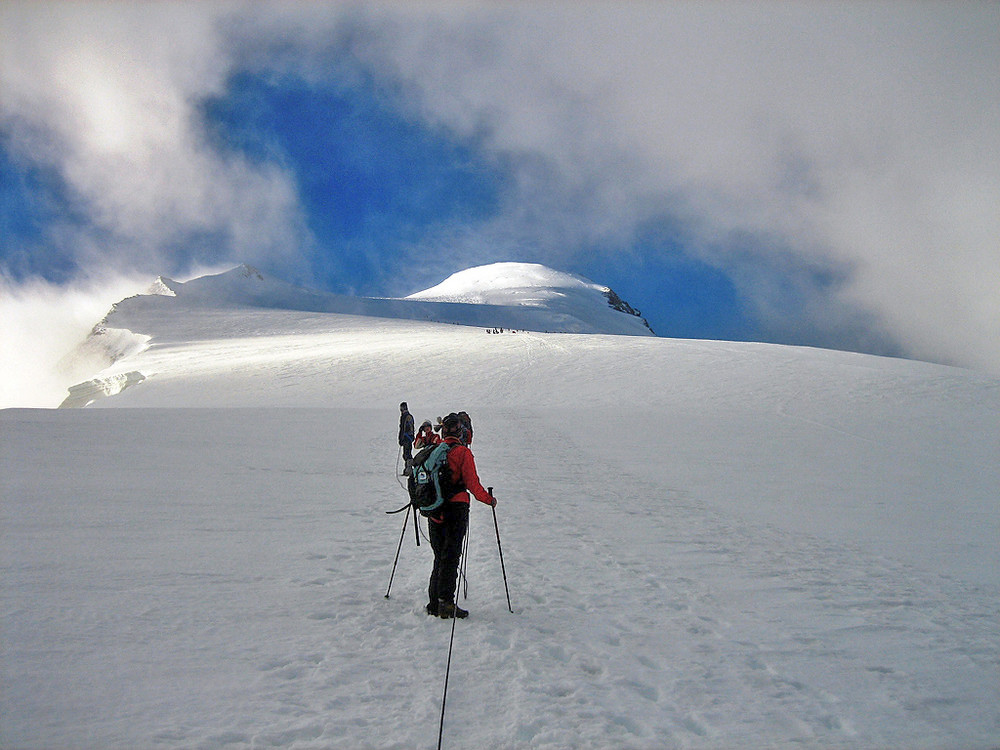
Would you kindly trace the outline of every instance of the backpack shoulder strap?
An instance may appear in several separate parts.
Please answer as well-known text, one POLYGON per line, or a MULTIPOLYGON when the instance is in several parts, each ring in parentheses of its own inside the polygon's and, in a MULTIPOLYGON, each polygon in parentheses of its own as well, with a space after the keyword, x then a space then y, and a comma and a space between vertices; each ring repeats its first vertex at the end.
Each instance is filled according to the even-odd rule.
POLYGON ((434 449, 429 459, 428 464, 432 469, 432 474, 439 505, 449 499, 445 496, 451 483, 451 479, 449 470, 448 456, 450 451, 453 446, 449 443, 443 442, 434 447, 434 449), (442 472, 447 472, 443 477, 442 472))

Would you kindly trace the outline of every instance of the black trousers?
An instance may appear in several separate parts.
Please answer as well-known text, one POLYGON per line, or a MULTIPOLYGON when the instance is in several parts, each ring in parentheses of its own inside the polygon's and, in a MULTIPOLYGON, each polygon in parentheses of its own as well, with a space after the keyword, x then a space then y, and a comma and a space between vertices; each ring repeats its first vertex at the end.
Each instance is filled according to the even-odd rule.
POLYGON ((428 520, 429 538, 434 554, 434 562, 428 589, 429 602, 435 603, 440 600, 450 602, 454 601, 459 566, 464 538, 467 531, 470 507, 468 503, 454 502, 445 502, 440 517, 442 522, 436 522, 434 516, 428 520))

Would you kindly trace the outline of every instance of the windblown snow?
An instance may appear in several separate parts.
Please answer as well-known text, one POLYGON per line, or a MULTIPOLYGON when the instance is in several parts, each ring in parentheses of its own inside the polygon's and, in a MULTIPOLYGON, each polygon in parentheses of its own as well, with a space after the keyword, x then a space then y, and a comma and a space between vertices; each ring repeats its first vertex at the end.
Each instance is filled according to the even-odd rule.
POLYGON ((418 422, 464 408, 473 415, 479 475, 500 499, 496 511, 473 504, 468 557, 467 620, 456 623, 442 746, 453 748, 994 748, 1000 745, 1000 467, 1000 380, 954 368, 831 351, 756 344, 674 340, 650 336, 638 317, 611 308, 601 286, 541 267, 503 264, 465 272, 410 300, 366 300, 309 292, 244 268, 182 284, 161 278, 154 293, 121 301, 100 325, 130 343, 81 380, 83 409, 0 411, 3 543, 0 547, 0 746, 14 748, 432 748, 437 742, 451 624, 423 614, 430 551, 392 510, 405 503, 396 439, 398 403, 406 400, 418 422), (500 533, 513 613, 508 612, 496 535, 500 533))

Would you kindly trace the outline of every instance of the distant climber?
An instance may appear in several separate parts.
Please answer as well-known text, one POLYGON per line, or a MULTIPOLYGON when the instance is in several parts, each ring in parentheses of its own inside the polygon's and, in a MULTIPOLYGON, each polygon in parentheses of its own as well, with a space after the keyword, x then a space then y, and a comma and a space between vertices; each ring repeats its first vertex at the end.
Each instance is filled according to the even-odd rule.
POLYGON ((413 444, 413 447, 419 449, 428 446, 437 444, 441 442, 441 438, 436 434, 430 420, 425 420, 421 425, 413 444))
POLYGON ((408 409, 407 403, 403 401, 400 405, 400 417, 398 442, 402 449, 402 454, 405 462, 405 466, 402 475, 408 475, 412 459, 412 449, 414 438, 414 420, 408 409))

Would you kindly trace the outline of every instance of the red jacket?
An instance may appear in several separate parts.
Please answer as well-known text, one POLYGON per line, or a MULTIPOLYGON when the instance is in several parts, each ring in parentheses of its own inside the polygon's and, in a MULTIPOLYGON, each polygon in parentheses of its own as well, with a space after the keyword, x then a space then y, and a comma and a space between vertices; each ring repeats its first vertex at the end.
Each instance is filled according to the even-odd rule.
MULTIPOLYGON (((481 502, 492 506, 494 501, 481 483, 478 475, 473 454, 468 447, 462 445, 458 439, 453 437, 446 437, 445 442, 453 446, 448 453, 448 462, 453 481, 459 482, 481 502)), ((464 490, 459 492, 449 499, 450 502, 470 502, 468 493, 464 490)))
POLYGON ((441 438, 429 427, 425 430, 423 426, 422 426, 415 439, 413 444, 415 448, 419 448, 431 445, 435 445, 441 442, 441 438))

